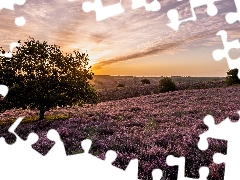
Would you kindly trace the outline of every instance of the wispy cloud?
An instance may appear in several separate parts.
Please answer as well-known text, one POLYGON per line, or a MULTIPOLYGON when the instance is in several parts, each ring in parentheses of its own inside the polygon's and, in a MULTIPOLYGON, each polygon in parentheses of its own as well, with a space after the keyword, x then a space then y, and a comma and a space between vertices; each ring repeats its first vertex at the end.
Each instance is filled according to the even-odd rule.
POLYGON ((153 42, 146 47, 141 50, 136 50, 122 56, 117 56, 112 58, 105 61, 102 61, 94 65, 93 68, 94 70, 98 70, 104 67, 105 66, 115 63, 123 61, 126 61, 139 58, 146 57, 154 55, 160 55, 164 53, 169 53, 176 52, 174 53, 184 50, 186 50, 185 46, 190 45, 190 43, 200 40, 204 38, 210 37, 215 35, 216 33, 216 31, 211 31, 213 32, 208 32, 204 34, 196 34, 191 36, 176 40, 173 39, 172 41, 168 42, 162 42, 164 41, 157 42, 153 42))
MULTIPOLYGON (((198 18, 196 22, 187 22, 180 25, 180 29, 176 32, 170 29, 164 31, 162 35, 155 38, 149 39, 149 41, 136 46, 126 53, 122 55, 112 57, 107 59, 103 59, 98 63, 93 66, 94 70, 99 70, 106 66, 119 62, 124 61, 146 57, 167 54, 177 53, 183 50, 185 51, 188 50, 190 51, 191 47, 196 46, 200 46, 204 47, 221 43, 220 37, 216 37, 216 33, 220 30, 225 28, 226 30, 228 29, 230 34, 234 34, 234 30, 236 27, 240 27, 239 25, 230 25, 225 22, 225 18, 226 12, 221 12, 224 6, 226 9, 226 4, 223 5, 219 3, 217 6, 220 12, 217 16, 211 17, 208 16, 205 11, 206 7, 201 7, 197 8, 196 13, 198 18)), ((181 11, 179 12, 182 16, 186 16, 182 11, 188 12, 187 11, 189 4, 184 2, 181 6, 181 11)), ((161 16, 161 19, 165 20, 165 16, 161 16)), ((149 33, 152 29, 154 32, 154 28, 148 28, 150 29, 149 33)), ((192 14, 188 14, 188 18, 189 16, 192 14)), ((157 35, 159 33, 153 33, 157 35)), ((151 21, 154 22, 154 19, 151 21)), ((154 26, 155 28, 158 26, 154 26)))
MULTIPOLYGON (((95 12, 85 13, 82 9, 82 3, 87 0, 77 0, 70 2, 67 0, 29 0, 22 6, 16 6, 15 11, 5 10, 0 11, 1 30, 0 34, 1 40, 0 39, 1 46, 8 48, 10 43, 19 39, 24 40, 31 36, 42 41, 46 40, 50 43, 60 45, 63 51, 70 52, 76 49, 83 50, 87 50, 97 63, 92 67, 97 71, 109 65, 114 65, 114 63, 147 57, 177 53, 183 51, 190 51, 192 47, 200 46, 207 47, 221 43, 221 38, 214 36, 220 29, 228 29, 230 39, 238 37, 239 24, 230 25, 226 23, 225 18, 226 13, 230 11, 237 11, 233 1, 220 1, 216 3, 219 12, 217 16, 209 17, 206 12, 206 6, 196 8, 197 22, 187 22, 180 25, 179 31, 176 32, 166 25, 169 21, 166 13, 171 9, 176 8, 179 12, 179 18, 184 19, 192 16, 189 1, 185 0, 184 1, 160 0, 161 8, 158 12, 146 12, 145 8, 131 9, 131 0, 122 1, 122 5, 125 9, 125 13, 105 20, 100 22, 96 22, 95 12), (20 28, 13 23, 16 16, 24 16, 27 21, 26 25, 20 28)), ((118 1, 103 0, 103 4, 108 5, 118 1)))

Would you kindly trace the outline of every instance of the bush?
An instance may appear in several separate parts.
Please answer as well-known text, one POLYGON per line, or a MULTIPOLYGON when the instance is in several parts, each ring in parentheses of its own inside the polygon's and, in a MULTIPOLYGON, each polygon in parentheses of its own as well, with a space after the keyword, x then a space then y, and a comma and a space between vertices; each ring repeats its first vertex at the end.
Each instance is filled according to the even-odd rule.
POLYGON ((142 84, 150 84, 150 80, 146 79, 143 79, 141 80, 142 84))
POLYGON ((159 89, 161 93, 165 92, 174 91, 177 89, 175 84, 173 80, 172 79, 168 77, 165 77, 159 81, 159 89))
POLYGON ((117 85, 117 87, 125 87, 125 85, 120 83, 120 84, 117 85))
POLYGON ((227 74, 226 81, 227 86, 230 86, 234 84, 239 84, 240 82, 239 78, 238 77, 238 69, 231 69, 233 70, 228 70, 227 74))

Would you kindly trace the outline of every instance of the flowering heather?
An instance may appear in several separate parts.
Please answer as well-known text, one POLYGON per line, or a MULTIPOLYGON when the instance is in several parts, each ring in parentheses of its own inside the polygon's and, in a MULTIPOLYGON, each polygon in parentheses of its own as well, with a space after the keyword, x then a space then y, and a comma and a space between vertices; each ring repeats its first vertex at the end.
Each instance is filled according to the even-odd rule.
MULTIPOLYGON (((209 179, 223 179, 224 165, 218 165, 213 163, 212 157, 215 152, 226 153, 227 142, 223 140, 209 139, 209 146, 208 150, 204 151, 199 150, 197 146, 200 134, 207 130, 207 126, 204 125, 203 120, 207 114, 211 114, 215 118, 216 124, 229 117, 234 121, 239 119, 237 112, 239 110, 240 102, 239 94, 240 86, 231 86, 233 87, 186 90, 181 90, 172 92, 148 95, 144 96, 113 101, 103 102, 93 106, 87 105, 83 107, 65 108, 61 108, 47 112, 53 114, 63 114, 67 115, 76 113, 78 117, 65 119, 61 119, 54 121, 44 120, 32 122, 21 123, 16 131, 24 140, 30 132, 35 132, 40 136, 40 140, 33 147, 42 154, 46 154, 54 144, 46 138, 46 132, 50 129, 54 128, 58 131, 64 143, 67 154, 72 154, 78 152, 82 152, 81 145, 82 139, 90 138, 93 142, 90 152, 96 156, 103 159, 107 150, 115 150, 118 154, 118 158, 113 164, 122 169, 126 168, 131 159, 138 158, 139 162, 139 178, 144 179, 151 179, 151 173, 154 168, 161 168, 164 172, 165 179, 177 179, 177 167, 171 167, 166 165, 166 157, 170 155, 186 157, 186 165, 185 176, 193 178, 198 178, 198 171, 200 166, 210 166, 210 172, 209 179)), ((0 127, 1 131, 0 136, 8 137, 6 128, 10 125, 2 124, 0 127)), ((21 111, 24 113, 30 113, 30 111, 21 111)))
MULTIPOLYGON (((158 94, 159 92, 159 83, 153 83, 155 84, 142 85, 136 84, 129 86, 119 88, 115 88, 99 89, 98 92, 99 98, 101 102, 107 101, 124 99, 128 98, 141 96, 154 94, 158 94)), ((182 90, 199 89, 205 89, 219 87, 226 87, 225 81, 223 80, 219 80, 217 81, 212 81, 192 82, 177 82, 176 85, 178 90, 182 90)))

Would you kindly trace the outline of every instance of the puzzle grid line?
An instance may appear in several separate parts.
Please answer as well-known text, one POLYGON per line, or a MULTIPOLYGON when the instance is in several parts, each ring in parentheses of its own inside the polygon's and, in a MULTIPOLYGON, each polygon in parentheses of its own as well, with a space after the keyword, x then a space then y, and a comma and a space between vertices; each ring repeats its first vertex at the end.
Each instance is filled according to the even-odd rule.
MULTIPOLYGON (((11 154, 12 159, 17 161, 5 161, 8 165, 2 163, 2 168, 0 169, 6 169, 5 174, 10 179, 13 174, 11 168, 7 169, 6 168, 14 164, 17 167, 16 172, 18 179, 23 170, 21 169, 22 165, 17 163, 24 161, 25 162, 33 163, 32 158, 41 165, 42 162, 45 166, 38 167, 44 169, 48 175, 52 173, 48 170, 54 167, 58 167, 58 174, 54 174, 51 177, 55 179, 57 175, 61 178, 69 178, 69 173, 63 174, 67 167, 71 167, 73 169, 67 169, 73 173, 72 179, 75 179, 81 175, 73 172, 78 172, 79 166, 79 161, 88 162, 91 158, 97 161, 93 163, 82 165, 81 168, 89 167, 90 171, 83 171, 87 177, 91 174, 95 178, 99 178, 104 170, 98 171, 99 167, 106 167, 108 170, 105 175, 104 179, 106 179, 107 172, 110 172, 108 168, 112 168, 111 171, 117 174, 121 171, 126 178, 137 179, 138 163, 137 159, 130 162, 127 169, 124 171, 114 167, 110 164, 116 159, 116 152, 110 150, 106 153, 106 157, 105 161, 99 159, 89 154, 88 152, 90 148, 91 144, 90 140, 85 140, 81 143, 84 150, 83 154, 67 156, 62 142, 58 134, 55 130, 50 130, 47 137, 56 143, 49 153, 44 158, 30 147, 32 144, 38 140, 38 136, 32 132, 26 141, 21 140, 14 131, 14 130, 24 117, 21 117, 16 120, 9 130, 12 133, 17 137, 17 142, 13 145, 8 145, 5 143, 3 138, 0 138, 0 152, 1 160, 7 157, 6 154, 11 154), (60 158, 62 163, 70 166, 63 166, 59 164, 60 158), (78 164, 77 168, 71 166, 68 164, 78 164), (90 173, 93 170, 99 173, 90 173), (16 148, 20 151, 16 153, 16 148), (96 165, 94 170, 93 165, 96 165)), ((227 155, 216 153, 213 157, 215 163, 226 163, 224 179, 226 180, 235 179, 240 176, 237 173, 237 163, 240 159, 238 143, 235 137, 239 134, 239 123, 234 123, 228 118, 218 125, 215 125, 213 117, 209 115, 204 118, 204 122, 209 128, 209 130, 200 135, 200 140, 198 145, 199 149, 204 150, 208 149, 207 138, 218 138, 228 140, 228 146, 227 155), (222 131, 224 127, 224 130, 228 129, 229 134, 223 134, 222 131)), ((170 21, 167 25, 174 30, 177 31, 180 25, 184 22, 197 20, 194 8, 199 7, 203 5, 207 5, 207 12, 209 16, 215 16, 218 11, 214 3, 222 0, 204 0, 200 1, 196 0, 190 0, 192 17, 179 21, 178 18, 178 13, 176 9, 169 10, 167 14, 170 21)), ((121 2, 114 5, 103 7, 101 0, 95 0, 94 3, 90 2, 84 2, 82 7, 85 12, 96 11, 96 20, 101 21, 110 17, 124 13, 124 10, 121 6, 121 2)), ((234 48, 240 48, 239 40, 235 40, 230 42, 227 41, 227 33, 225 30, 221 30, 216 34, 221 37, 224 47, 224 49, 215 50, 212 55, 216 61, 226 58, 230 69, 237 68, 239 69, 239 59, 234 60, 229 57, 229 51, 234 48)), ((184 176, 185 162, 185 157, 176 157, 169 155, 167 158, 167 164, 171 166, 174 165, 179 165, 178 176, 178 180, 192 179, 184 176)), ((155 0, 149 4, 144 0, 132 0, 132 9, 136 9, 141 7, 145 7, 146 11, 157 11, 161 9, 160 1, 155 0)), ((232 24, 240 20, 240 1, 234 0, 238 12, 231 12, 227 13, 225 18, 228 24, 232 24)), ((14 10, 14 4, 23 5, 26 0, 9 0, 0 3, 0 10, 4 8, 14 10)), ((209 172, 208 167, 203 167, 199 170, 200 180, 206 179, 209 172)), ((10 48, 10 52, 5 54, 0 55, 11 59, 13 49, 20 45, 17 43, 11 43, 10 48)), ((152 173, 154 180, 160 179, 162 176, 162 171, 159 169, 155 169, 152 173)), ((17 17, 15 20, 15 25, 20 26, 25 25, 26 20, 22 17, 17 17)), ((8 87, 4 85, 0 85, 0 94, 5 97, 8 91, 8 87)), ((37 168, 32 168, 39 165, 35 163, 35 166, 28 166, 28 168, 32 170, 28 172, 35 172, 37 168)), ((29 173, 29 176, 25 174, 25 179, 32 178, 33 173, 29 173)), ((37 176, 37 179, 50 178, 37 176)), ((240 78, 240 71, 237 76, 240 78)), ((117 179, 115 175, 113 179, 117 179)))

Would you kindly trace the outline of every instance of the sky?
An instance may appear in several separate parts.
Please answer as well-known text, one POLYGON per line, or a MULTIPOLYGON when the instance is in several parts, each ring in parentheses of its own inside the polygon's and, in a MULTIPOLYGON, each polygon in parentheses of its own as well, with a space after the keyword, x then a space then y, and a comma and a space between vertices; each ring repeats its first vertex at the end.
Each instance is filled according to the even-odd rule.
MULTIPOLYGON (((0 46, 7 50, 10 44, 19 40, 25 41, 31 37, 41 41, 46 41, 50 44, 56 44, 60 46, 62 51, 68 53, 78 50, 89 54, 91 68, 96 75, 117 75, 140 76, 184 76, 207 77, 224 77, 229 68, 226 58, 219 61, 215 61, 212 56, 212 52, 217 49, 223 49, 223 44, 220 36, 215 35, 219 30, 226 30, 228 34, 228 41, 232 41, 238 39, 240 35, 239 31, 240 27, 239 21, 231 25, 226 22, 225 17, 227 13, 237 11, 234 0, 220 0, 215 3, 219 13, 215 16, 209 16, 206 11, 207 6, 196 7, 194 12, 197 17, 197 21, 190 21, 180 24, 178 32, 166 25, 171 22, 166 13, 173 8, 178 10, 180 21, 192 16, 190 4, 188 0, 176 1, 178 0, 159 0, 161 5, 161 9, 157 11, 146 11, 145 7, 141 7, 137 9, 132 9, 132 0, 122 0, 121 4, 124 10, 124 13, 108 18, 102 21, 96 21, 96 15, 95 11, 87 12, 83 11, 82 4, 89 0, 26 0, 25 5, 15 5, 14 10, 4 9, 0 10, 0 46), (26 20, 26 24, 20 27, 15 25, 15 18, 23 15, 26 20)), ((237 59, 240 55, 239 49, 234 49, 229 52, 232 59, 237 59)), ((112 5, 121 1, 119 0, 101 0, 104 6, 112 5)), ((152 0, 146 0, 148 4, 152 0)))

